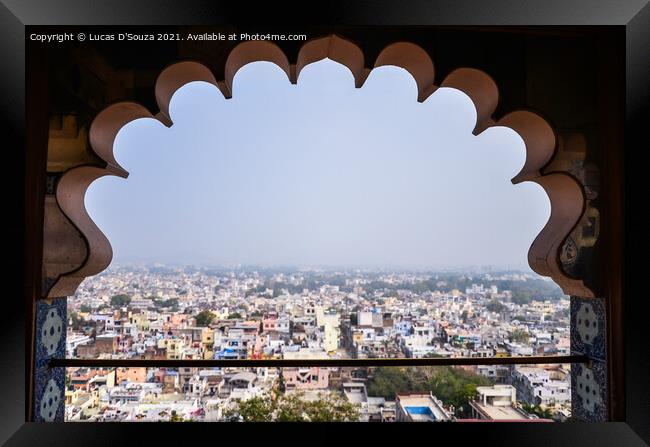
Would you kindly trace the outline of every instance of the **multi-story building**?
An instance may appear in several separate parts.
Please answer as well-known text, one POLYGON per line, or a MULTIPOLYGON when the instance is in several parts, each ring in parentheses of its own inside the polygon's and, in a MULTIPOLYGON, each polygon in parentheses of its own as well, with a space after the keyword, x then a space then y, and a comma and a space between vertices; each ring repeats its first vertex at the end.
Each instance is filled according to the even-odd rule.
POLYGON ((97 354, 114 354, 118 351, 119 347, 119 335, 111 333, 96 335, 94 346, 97 354))
POLYGON ((147 381, 147 368, 142 368, 125 367, 121 368, 116 368, 116 382, 121 385, 123 382, 136 383, 143 383, 147 381))
POLYGON ((477 387, 477 396, 470 403, 472 418, 482 420, 517 421, 529 419, 529 415, 518 408, 516 397, 516 389, 511 385, 502 385, 486 386, 477 387))
POLYGON ((340 318, 338 314, 334 312, 328 312, 323 315, 324 334, 323 341, 323 348, 329 353, 336 351, 339 346, 340 332, 339 328, 340 324, 340 318))
POLYGON ((571 395, 570 390, 570 374, 563 368, 556 366, 519 366, 515 367, 512 373, 512 383, 516 389, 520 400, 521 401, 531 405, 538 405, 547 407, 566 404, 570 402, 571 395))
POLYGON ((282 374, 285 390, 289 391, 324 390, 329 387, 329 371, 327 368, 311 367, 312 368, 307 367, 303 368, 299 367, 294 367, 290 368, 282 368, 282 374))
POLYGON ((78 333, 68 333, 66 337, 66 356, 70 358, 75 357, 77 348, 78 346, 93 343, 93 339, 89 335, 78 333))

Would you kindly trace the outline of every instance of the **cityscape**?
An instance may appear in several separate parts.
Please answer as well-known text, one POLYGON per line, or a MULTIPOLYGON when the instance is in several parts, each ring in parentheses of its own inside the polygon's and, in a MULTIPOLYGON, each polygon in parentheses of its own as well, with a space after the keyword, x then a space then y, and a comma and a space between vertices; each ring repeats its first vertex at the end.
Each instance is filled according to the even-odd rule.
MULTIPOLYGON (((348 269, 176 266, 156 264, 148 265, 118 265, 84 281, 69 301, 66 357, 86 359, 325 359, 534 356, 569 355, 569 300, 552 281, 529 272, 480 269, 473 271, 403 271, 348 269)), ((570 364, 539 364, 535 365, 500 365, 397 367, 105 368, 68 368, 66 372, 66 421, 463 421, 489 420, 543 422, 564 421, 571 417, 570 364)))

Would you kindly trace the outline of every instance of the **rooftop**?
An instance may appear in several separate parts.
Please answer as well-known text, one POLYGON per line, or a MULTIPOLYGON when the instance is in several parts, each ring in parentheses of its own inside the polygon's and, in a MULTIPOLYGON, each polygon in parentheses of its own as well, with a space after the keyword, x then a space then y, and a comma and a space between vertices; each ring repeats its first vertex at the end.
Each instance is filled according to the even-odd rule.
POLYGON ((450 420, 450 414, 444 409, 439 401, 433 395, 419 394, 411 395, 397 395, 397 403, 402 408, 402 412, 408 415, 413 422, 429 422, 450 420))
POLYGON ((504 406, 484 405, 480 402, 473 401, 469 403, 479 412, 485 415, 488 419, 495 420, 526 420, 529 418, 512 406, 504 406))

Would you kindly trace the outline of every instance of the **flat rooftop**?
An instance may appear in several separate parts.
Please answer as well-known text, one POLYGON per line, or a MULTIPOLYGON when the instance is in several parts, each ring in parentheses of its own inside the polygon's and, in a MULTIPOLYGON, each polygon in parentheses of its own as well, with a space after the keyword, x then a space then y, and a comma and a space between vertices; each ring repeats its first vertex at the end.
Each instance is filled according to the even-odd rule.
POLYGON ((520 412, 511 406, 504 406, 484 405, 479 402, 474 401, 470 403, 474 407, 480 412, 486 415, 493 420, 527 420, 528 418, 520 412))
POLYGON ((430 395, 399 395, 399 404, 414 422, 437 421, 443 421, 449 419, 448 415, 444 413, 430 395))

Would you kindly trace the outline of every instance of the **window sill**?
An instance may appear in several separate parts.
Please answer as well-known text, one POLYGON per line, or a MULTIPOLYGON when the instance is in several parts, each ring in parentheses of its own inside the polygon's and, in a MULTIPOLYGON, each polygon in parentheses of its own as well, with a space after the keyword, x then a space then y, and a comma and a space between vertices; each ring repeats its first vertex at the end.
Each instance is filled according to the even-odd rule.
MULTIPOLYGON (((146 440, 149 445, 154 445, 153 440, 164 440, 166 446, 193 441, 196 446, 206 442, 218 442, 222 440, 241 440, 248 444, 255 440, 284 439, 293 439, 302 431, 312 439, 317 439, 314 435, 332 436, 332 424, 298 424, 276 423, 259 424, 249 423, 230 423, 227 428, 214 423, 26 423, 7 441, 6 446, 41 445, 70 447, 103 445, 120 446, 140 444, 140 440, 146 440)), ((591 447, 619 445, 624 446, 641 447, 646 445, 626 423, 567 423, 545 424, 523 423, 484 423, 394 424, 347 423, 337 424, 336 437, 341 440, 361 439, 365 445, 385 443, 387 435, 403 440, 406 435, 413 439, 427 439, 423 436, 434 436, 435 442, 439 444, 441 440, 450 440, 455 445, 462 445, 539 446, 576 446, 587 445, 591 447)))

